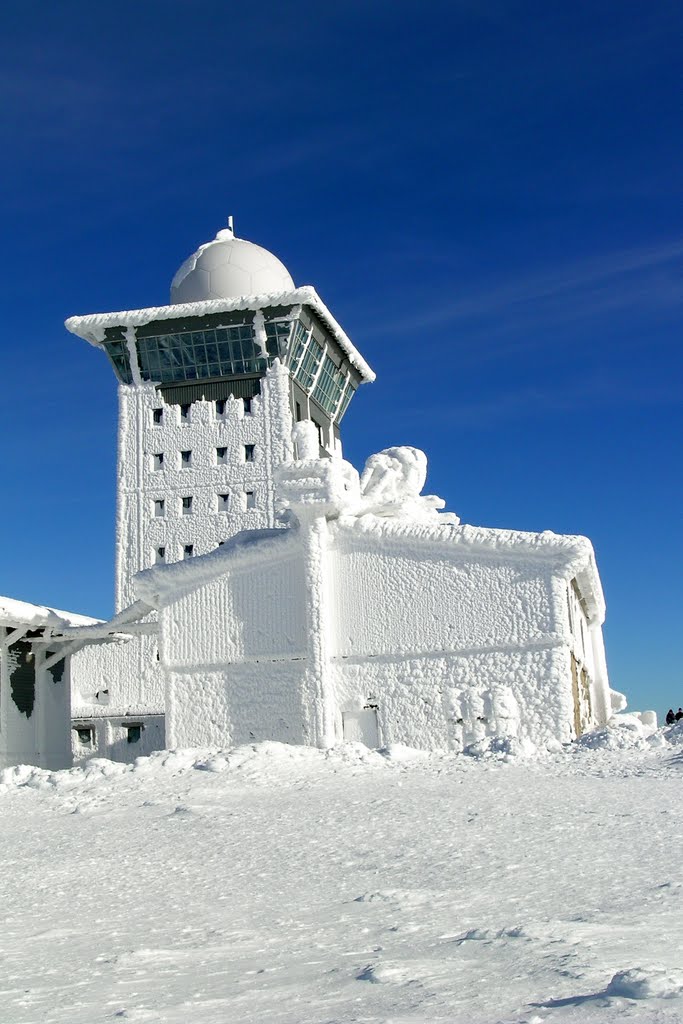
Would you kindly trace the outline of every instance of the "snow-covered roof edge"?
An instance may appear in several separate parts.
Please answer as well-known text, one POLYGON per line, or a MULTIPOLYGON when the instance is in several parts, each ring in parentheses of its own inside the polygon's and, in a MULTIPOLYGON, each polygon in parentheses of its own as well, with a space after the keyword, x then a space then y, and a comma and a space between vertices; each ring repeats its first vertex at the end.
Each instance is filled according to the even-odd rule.
MULTIPOLYGON (((575 577, 589 609, 591 620, 603 622, 605 603, 591 542, 583 536, 559 535, 551 532, 537 533, 458 525, 430 524, 366 515, 359 517, 346 516, 329 523, 332 534, 347 534, 357 540, 372 539, 382 542, 410 542, 418 545, 420 549, 433 545, 443 554, 455 550, 472 555, 516 557, 549 561, 568 579, 575 577)), ((290 545, 295 545, 298 531, 293 529, 243 531, 209 554, 167 565, 155 566, 134 576, 134 589, 140 599, 155 607, 163 603, 163 598, 186 592, 211 580, 239 564, 270 556, 286 556, 290 545)))
POLYGON ((0 596, 0 621, 38 627, 48 626, 53 627, 67 627, 91 625, 101 622, 102 620, 70 612, 38 605, 6 597, 0 596))
POLYGON ((312 286, 303 286, 287 292, 223 299, 214 299, 191 303, 184 303, 133 310, 69 317, 64 324, 70 332, 100 348, 107 329, 115 326, 136 327, 158 320, 164 320, 245 310, 254 310, 281 305, 307 305, 319 315, 364 381, 371 382, 375 380, 375 374, 322 301, 312 286))

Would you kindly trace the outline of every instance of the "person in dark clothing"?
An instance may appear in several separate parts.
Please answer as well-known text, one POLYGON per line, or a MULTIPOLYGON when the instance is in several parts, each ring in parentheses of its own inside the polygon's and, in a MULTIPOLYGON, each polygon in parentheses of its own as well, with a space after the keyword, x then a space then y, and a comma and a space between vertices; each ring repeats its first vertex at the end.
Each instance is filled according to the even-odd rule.
POLYGON ((675 721, 680 721, 683 717, 683 708, 679 707, 679 708, 675 716, 675 721))
POLYGON ((675 723, 676 717, 674 710, 670 708, 667 713, 665 720, 667 725, 671 725, 675 723))

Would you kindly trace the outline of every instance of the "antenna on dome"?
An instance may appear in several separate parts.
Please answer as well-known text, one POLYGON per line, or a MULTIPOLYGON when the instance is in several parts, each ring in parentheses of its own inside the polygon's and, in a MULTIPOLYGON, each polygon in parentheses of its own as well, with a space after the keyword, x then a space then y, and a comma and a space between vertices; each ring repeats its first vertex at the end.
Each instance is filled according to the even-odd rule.
POLYGON ((227 225, 229 230, 234 233, 234 220, 233 215, 229 215, 227 219, 227 225))

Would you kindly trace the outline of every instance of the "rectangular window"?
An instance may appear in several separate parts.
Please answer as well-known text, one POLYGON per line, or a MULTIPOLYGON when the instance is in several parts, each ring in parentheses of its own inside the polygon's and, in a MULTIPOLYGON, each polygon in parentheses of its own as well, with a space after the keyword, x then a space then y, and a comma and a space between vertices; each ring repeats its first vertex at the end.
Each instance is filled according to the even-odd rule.
POLYGON ((189 467, 192 463, 192 450, 186 450, 180 452, 181 458, 181 467, 184 468, 189 467))
POLYGON ((188 515, 192 513, 193 504, 193 500, 192 496, 186 496, 182 498, 182 515, 188 515))
POLYGON ((194 556, 194 549, 193 544, 185 544, 183 550, 183 557, 186 559, 194 556))
POLYGON ((154 501, 154 515, 157 517, 163 517, 165 514, 165 499, 158 499, 154 501))
POLYGON ((249 396, 248 398, 243 398, 243 410, 245 415, 250 415, 252 412, 252 400, 249 396))
POLYGON ((127 736, 127 743, 136 743, 140 741, 142 731, 144 727, 142 724, 132 724, 126 726, 127 736))
POLYGON ((87 726, 79 726, 74 729, 77 736, 79 745, 81 746, 90 748, 94 746, 95 735, 94 734, 94 728, 87 726))
POLYGON ((314 420, 313 419, 313 423, 317 430, 319 445, 324 448, 324 442, 323 429, 321 424, 314 420))
POLYGON ((218 512, 225 512, 229 510, 229 500, 230 496, 228 492, 224 494, 218 494, 218 512))
POLYGON ((182 404, 180 407, 180 417, 181 423, 185 423, 190 421, 190 414, 191 404, 182 404))
POLYGON ((155 453, 153 456, 153 466, 154 470, 159 470, 163 469, 164 463, 164 453, 155 453))
POLYGON ((244 446, 244 454, 245 462, 254 462, 255 448, 255 444, 248 444, 244 446))
POLYGON ((296 422, 300 422, 302 419, 302 413, 301 406, 299 402, 295 402, 296 416, 296 422))
POLYGON ((225 464, 228 462, 227 453, 227 447, 220 447, 216 449, 216 464, 225 464))
POLYGON ((251 509, 255 508, 256 503, 255 498, 255 491, 245 491, 244 494, 245 509, 251 509))
POLYGON ((163 408, 156 408, 152 410, 153 416, 153 423, 156 425, 161 425, 163 422, 163 408))
POLYGON ((216 416, 223 416, 225 412, 226 401, 222 400, 218 400, 215 402, 216 416))
POLYGON ((165 563, 166 559, 166 549, 163 545, 155 549, 155 564, 161 564, 165 563))

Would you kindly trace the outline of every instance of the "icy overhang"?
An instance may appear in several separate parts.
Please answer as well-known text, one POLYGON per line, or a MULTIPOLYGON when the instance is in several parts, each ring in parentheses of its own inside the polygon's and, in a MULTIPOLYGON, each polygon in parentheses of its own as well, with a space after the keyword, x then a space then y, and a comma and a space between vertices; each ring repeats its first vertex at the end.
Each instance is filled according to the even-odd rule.
POLYGON ((133 310, 70 317, 65 322, 66 329, 97 347, 102 347, 106 329, 115 327, 134 328, 158 321, 165 321, 247 310, 255 311, 277 306, 304 306, 314 311, 330 332, 352 365, 366 382, 373 382, 376 376, 331 313, 311 286, 304 286, 290 291, 253 296, 244 296, 228 299, 213 299, 191 303, 184 303, 133 310))
POLYGON ((257 563, 264 557, 280 556, 285 557, 297 550, 297 531, 290 529, 278 529, 242 530, 215 550, 204 555, 165 565, 154 566, 138 573, 134 578, 133 585, 138 599, 155 608, 165 604, 167 599, 189 591, 219 576, 238 565, 257 563))
POLYGON ((28 626, 37 628, 46 627, 57 629, 79 626, 90 626, 98 623, 102 620, 61 610, 0 596, 0 620, 3 624, 28 626))

